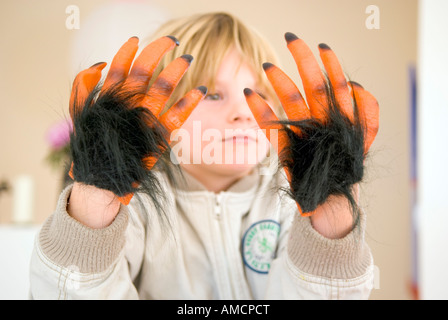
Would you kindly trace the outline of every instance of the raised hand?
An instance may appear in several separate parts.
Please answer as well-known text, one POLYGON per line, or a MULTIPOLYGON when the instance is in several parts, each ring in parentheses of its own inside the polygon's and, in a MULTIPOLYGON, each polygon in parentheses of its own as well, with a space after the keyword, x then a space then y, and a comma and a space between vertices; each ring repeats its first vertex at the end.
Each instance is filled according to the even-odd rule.
POLYGON ((290 184, 290 194, 296 201, 300 212, 303 216, 312 215, 317 207, 325 202, 330 195, 344 195, 356 210, 356 202, 353 196, 353 186, 363 179, 364 159, 377 133, 379 125, 379 106, 373 95, 354 82, 347 82, 339 62, 333 51, 325 44, 319 44, 320 55, 326 74, 322 72, 318 62, 305 42, 291 33, 285 33, 287 46, 296 62, 305 92, 305 99, 293 81, 279 68, 270 63, 264 63, 263 68, 277 95, 288 118, 284 121, 279 120, 266 101, 250 89, 245 89, 246 99, 261 129, 266 129, 267 136, 278 152, 290 184), (270 130, 277 130, 278 140, 274 141, 269 134, 270 130))
POLYGON ((71 140, 71 149, 73 160, 70 176, 76 181, 110 191, 117 195, 122 203, 127 205, 136 191, 145 187, 150 192, 155 182, 155 178, 151 171, 156 162, 169 146, 169 137, 172 131, 181 126, 196 106, 206 95, 206 87, 194 88, 160 117, 160 113, 192 61, 192 56, 184 55, 171 62, 157 77, 148 89, 155 70, 164 55, 179 43, 174 37, 165 36, 147 45, 134 61, 138 46, 139 38, 133 37, 123 44, 114 57, 107 75, 102 86, 98 86, 105 63, 98 63, 79 73, 74 81, 70 101, 70 114, 74 127, 74 133, 71 140))

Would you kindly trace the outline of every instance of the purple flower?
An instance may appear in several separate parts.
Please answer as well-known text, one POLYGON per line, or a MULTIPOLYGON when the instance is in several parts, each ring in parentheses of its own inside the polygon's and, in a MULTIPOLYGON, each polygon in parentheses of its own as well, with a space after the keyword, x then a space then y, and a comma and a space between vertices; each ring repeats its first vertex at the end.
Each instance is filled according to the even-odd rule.
POLYGON ((46 136, 46 140, 50 145, 52 149, 59 149, 65 146, 69 143, 70 139, 70 134, 73 130, 73 128, 71 120, 65 120, 55 124, 48 129, 46 136))

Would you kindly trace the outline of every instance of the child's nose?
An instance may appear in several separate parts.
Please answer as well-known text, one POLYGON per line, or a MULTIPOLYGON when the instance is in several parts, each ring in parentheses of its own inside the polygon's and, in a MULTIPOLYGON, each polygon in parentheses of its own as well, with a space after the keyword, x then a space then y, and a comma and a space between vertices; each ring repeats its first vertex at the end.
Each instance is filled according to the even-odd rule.
POLYGON ((249 107, 248 106, 243 94, 242 93, 241 98, 235 99, 232 103, 231 107, 231 111, 229 115, 229 120, 232 122, 255 122, 255 119, 249 107))

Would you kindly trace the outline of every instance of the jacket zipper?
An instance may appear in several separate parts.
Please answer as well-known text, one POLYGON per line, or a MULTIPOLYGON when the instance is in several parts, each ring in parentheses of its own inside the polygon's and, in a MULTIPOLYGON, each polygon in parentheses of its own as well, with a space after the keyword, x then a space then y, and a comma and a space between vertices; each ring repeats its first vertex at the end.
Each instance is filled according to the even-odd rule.
POLYGON ((217 231, 216 235, 220 238, 218 252, 220 252, 221 258, 224 263, 221 264, 222 270, 222 274, 226 278, 221 280, 224 282, 222 283, 223 289, 227 287, 226 294, 222 297, 225 299, 230 299, 234 298, 233 287, 231 283, 231 278, 229 272, 229 268, 228 261, 225 238, 224 236, 222 222, 222 206, 223 194, 219 193, 215 195, 214 204, 214 212, 217 225, 217 231))
POLYGON ((215 196, 215 208, 214 206, 215 217, 219 220, 221 220, 221 214, 222 210, 221 208, 222 194, 220 193, 215 196))
POLYGON ((224 298, 229 299, 240 299, 248 295, 244 293, 237 291, 235 293, 235 285, 240 282, 236 279, 241 278, 230 272, 235 266, 230 265, 228 260, 233 255, 228 250, 229 245, 226 241, 224 232, 223 219, 226 220, 222 216, 222 204, 224 196, 221 192, 217 194, 215 194, 214 205, 214 211, 219 235, 221 242, 220 248, 221 253, 221 257, 225 260, 224 269, 222 270, 222 274, 225 274, 227 279, 225 283, 230 286, 229 291, 230 296, 224 298))

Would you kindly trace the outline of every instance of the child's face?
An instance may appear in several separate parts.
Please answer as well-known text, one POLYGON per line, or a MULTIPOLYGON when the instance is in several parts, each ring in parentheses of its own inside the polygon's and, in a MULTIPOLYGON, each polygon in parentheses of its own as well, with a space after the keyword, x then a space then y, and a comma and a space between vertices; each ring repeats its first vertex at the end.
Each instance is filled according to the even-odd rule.
POLYGON ((195 109, 179 131, 178 139, 174 139, 174 142, 179 141, 173 148, 172 152, 176 155, 182 166, 194 167, 195 172, 199 171, 204 174, 211 173, 222 175, 242 175, 248 172, 265 157, 270 145, 264 134, 259 128, 248 106, 243 91, 245 87, 258 91, 256 78, 253 72, 247 64, 241 63, 241 59, 236 51, 231 51, 224 57, 217 74, 214 92, 208 92, 206 97, 195 109))

